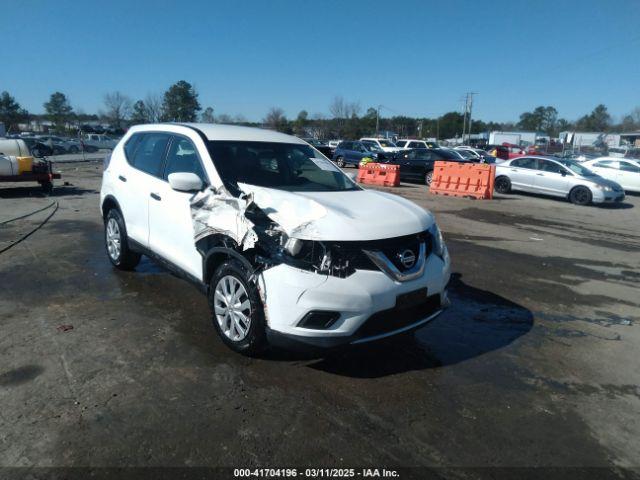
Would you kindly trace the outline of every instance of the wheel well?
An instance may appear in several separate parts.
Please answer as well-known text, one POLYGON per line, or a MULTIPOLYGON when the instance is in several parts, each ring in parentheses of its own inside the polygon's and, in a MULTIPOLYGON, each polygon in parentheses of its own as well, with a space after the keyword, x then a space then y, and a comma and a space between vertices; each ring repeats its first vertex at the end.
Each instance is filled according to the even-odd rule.
POLYGON ((222 234, 213 234, 196 242, 196 247, 203 257, 203 282, 207 285, 220 264, 229 259, 238 259, 251 272, 254 268, 250 261, 238 251, 238 247, 234 240, 222 234))
POLYGON ((104 201, 102 205, 102 216, 105 220, 107 215, 110 210, 115 209, 122 213, 118 203, 113 197, 109 196, 104 201))
POLYGON ((581 188, 586 189, 592 196, 591 191, 591 190, 587 187, 583 185, 577 185, 573 187, 572 187, 567 196, 567 198, 570 198, 573 192, 577 189, 581 188))

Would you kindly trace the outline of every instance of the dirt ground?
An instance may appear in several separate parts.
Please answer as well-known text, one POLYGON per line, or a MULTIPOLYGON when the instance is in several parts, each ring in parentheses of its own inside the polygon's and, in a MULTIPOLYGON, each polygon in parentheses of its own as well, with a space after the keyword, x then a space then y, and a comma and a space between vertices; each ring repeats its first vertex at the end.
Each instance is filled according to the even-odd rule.
MULTIPOLYGON (((429 195, 424 185, 407 184, 391 190, 433 211, 444 233, 453 260, 452 307, 431 324, 411 335, 320 359, 275 351, 260 359, 243 358, 224 347, 211 325, 206 299, 195 288, 145 259, 136 272, 124 273, 112 269, 104 252, 99 202, 101 163, 59 164, 67 186, 60 186, 51 197, 41 196, 37 187, 0 184, 0 251, 36 227, 59 206, 48 223, 0 257, 0 467, 250 466, 580 467, 585 476, 634 475, 629 469, 640 465, 640 196, 630 196, 618 207, 577 207, 563 201, 528 195, 499 196, 490 202, 429 195), (7 223, 2 222, 47 206, 41 213, 7 223)), ((459 478, 490 475, 474 470, 454 472, 459 478)))

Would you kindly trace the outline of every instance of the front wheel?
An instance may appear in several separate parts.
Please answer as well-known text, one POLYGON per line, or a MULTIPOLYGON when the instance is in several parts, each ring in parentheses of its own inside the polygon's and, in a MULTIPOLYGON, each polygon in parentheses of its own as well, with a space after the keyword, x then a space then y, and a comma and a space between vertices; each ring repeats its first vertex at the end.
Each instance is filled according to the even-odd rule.
POLYGON ((336 159, 336 165, 341 168, 344 168, 345 166, 345 162, 343 157, 342 156, 338 156, 336 159))
POLYGON ((139 262, 141 257, 139 253, 133 252, 129 247, 124 220, 119 211, 115 209, 111 209, 107 215, 105 222, 105 245, 109 259, 116 268, 123 270, 131 270, 135 268, 139 262))
POLYGON ((587 188, 582 186, 578 186, 571 190, 569 197, 570 201, 574 204, 583 206, 590 204, 592 200, 592 196, 591 191, 587 188))
POLYGON ((502 194, 506 194, 510 192, 511 190, 511 183, 509 178, 505 176, 501 176, 495 179, 495 185, 494 187, 497 192, 502 194))
POLYGON ((249 281, 250 274, 242 263, 232 259, 223 263, 216 271, 211 280, 209 288, 209 303, 212 313, 213 324, 224 343, 233 350, 244 355, 254 356, 264 351, 267 345, 263 307, 257 287, 254 283, 249 281))

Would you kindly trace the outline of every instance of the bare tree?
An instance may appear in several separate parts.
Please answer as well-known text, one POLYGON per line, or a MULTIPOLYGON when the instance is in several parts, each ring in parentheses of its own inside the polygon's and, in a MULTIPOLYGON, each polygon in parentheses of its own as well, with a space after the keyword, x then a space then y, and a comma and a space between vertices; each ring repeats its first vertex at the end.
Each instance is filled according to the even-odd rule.
POLYGON ((149 122, 154 123, 161 121, 162 113, 162 98, 157 94, 148 94, 144 101, 149 122))
POLYGON ((245 116, 241 114, 236 114, 234 117, 234 123, 240 124, 245 123, 247 123, 247 120, 245 116))
POLYGON ((226 124, 230 124, 234 122, 230 114, 222 113, 216 117, 216 123, 226 124))
POLYGON ((263 121, 266 126, 273 129, 278 130, 282 130, 286 127, 287 121, 284 111, 280 108, 276 107, 272 107, 267 113, 267 114, 263 121))
POLYGON ((341 119, 346 118, 346 107, 344 99, 342 96, 336 96, 334 98, 329 106, 329 110, 332 116, 337 119, 341 119))
POLYGON ((203 112, 201 115, 201 121, 205 123, 215 123, 214 110, 212 107, 207 107, 203 112))
POLYGON ((118 91, 115 92, 104 94, 104 102, 106 109, 105 115, 114 128, 121 128, 123 123, 129 116, 131 112, 132 104, 130 98, 118 91))

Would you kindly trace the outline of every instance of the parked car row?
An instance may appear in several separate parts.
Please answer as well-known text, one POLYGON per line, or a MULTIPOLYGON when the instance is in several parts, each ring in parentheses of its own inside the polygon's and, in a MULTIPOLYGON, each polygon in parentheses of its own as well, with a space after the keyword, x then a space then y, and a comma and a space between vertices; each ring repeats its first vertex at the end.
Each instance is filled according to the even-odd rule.
POLYGON ((101 149, 105 149, 112 150, 116 145, 119 139, 103 134, 88 134, 81 138, 59 136, 57 135, 46 134, 44 135, 14 135, 7 137, 23 140, 27 143, 33 155, 38 157, 54 155, 75 154, 82 152, 96 152, 101 149))

